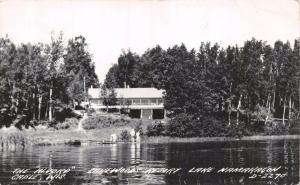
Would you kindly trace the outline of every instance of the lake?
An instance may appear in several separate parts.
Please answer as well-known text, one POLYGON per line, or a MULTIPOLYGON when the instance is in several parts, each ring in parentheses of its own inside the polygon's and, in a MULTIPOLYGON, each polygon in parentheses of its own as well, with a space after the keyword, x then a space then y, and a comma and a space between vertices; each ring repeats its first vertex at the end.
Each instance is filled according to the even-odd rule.
POLYGON ((38 146, 13 149, 5 149, 0 152, 0 185, 15 184, 55 184, 59 185, 66 184, 86 185, 107 184, 116 184, 120 185, 127 184, 138 185, 143 184, 160 185, 164 184, 169 185, 178 185, 193 184, 197 185, 234 184, 256 185, 261 184, 299 184, 299 140, 267 140, 265 141, 245 141, 194 143, 147 144, 123 143, 102 145, 72 146, 38 146), (250 173, 250 170, 258 167, 263 168, 267 167, 278 170, 271 173, 250 173), (52 177, 56 176, 52 181, 48 178, 49 174, 43 172, 50 169, 57 170, 70 170, 70 172, 53 173, 52 177), (232 172, 217 172, 223 168, 242 168, 246 171, 232 172), (102 173, 104 169, 115 168, 119 170, 130 170, 117 173, 102 173), (210 168, 212 169, 210 172, 204 171, 210 168), (92 168, 94 173, 88 173, 92 168), (36 171, 44 168, 44 171, 36 171), (177 169, 178 171, 170 171, 177 169))

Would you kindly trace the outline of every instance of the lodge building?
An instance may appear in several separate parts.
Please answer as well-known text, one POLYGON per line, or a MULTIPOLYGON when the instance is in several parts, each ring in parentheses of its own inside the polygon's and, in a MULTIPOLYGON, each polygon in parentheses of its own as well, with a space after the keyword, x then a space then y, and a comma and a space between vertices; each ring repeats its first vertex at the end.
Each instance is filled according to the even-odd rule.
POLYGON ((108 106, 103 105, 103 98, 101 95, 101 88, 88 88, 89 101, 90 107, 96 110, 107 109, 107 108, 121 110, 127 110, 130 116, 134 118, 160 119, 163 119, 165 116, 165 112, 163 104, 163 90, 159 90, 155 88, 115 88, 116 97, 118 101, 117 105, 113 106, 108 106))

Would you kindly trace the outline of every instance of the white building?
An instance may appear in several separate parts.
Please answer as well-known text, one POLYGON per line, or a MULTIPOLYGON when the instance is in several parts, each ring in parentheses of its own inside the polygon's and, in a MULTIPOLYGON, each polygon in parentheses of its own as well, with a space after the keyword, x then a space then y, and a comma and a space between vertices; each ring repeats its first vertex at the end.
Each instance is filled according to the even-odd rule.
POLYGON ((89 88, 88 91, 90 107, 94 109, 98 109, 115 108, 120 110, 124 109, 128 110, 131 117, 139 118, 160 119, 165 118, 165 112, 163 104, 163 90, 159 90, 155 88, 115 88, 116 96, 117 94, 118 104, 115 106, 108 106, 103 105, 103 97, 101 97, 101 88, 89 88))

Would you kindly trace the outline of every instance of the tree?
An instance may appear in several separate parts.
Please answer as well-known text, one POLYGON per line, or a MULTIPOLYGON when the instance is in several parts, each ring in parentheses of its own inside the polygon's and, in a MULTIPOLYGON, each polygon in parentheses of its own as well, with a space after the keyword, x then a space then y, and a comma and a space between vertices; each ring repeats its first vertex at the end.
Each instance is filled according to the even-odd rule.
POLYGON ((139 56, 129 50, 128 52, 123 51, 123 52, 118 59, 118 63, 119 71, 118 69, 119 79, 119 86, 122 87, 126 88, 128 86, 133 87, 137 87, 137 83, 138 79, 135 72, 137 71, 136 66, 139 61, 139 56))
POLYGON ((117 105, 118 100, 117 98, 117 94, 113 88, 109 89, 106 88, 106 86, 102 86, 101 91, 101 96, 103 99, 103 106, 104 104, 107 108, 107 112, 109 106, 113 106, 117 105))
POLYGON ((202 43, 198 51, 193 50, 187 50, 183 44, 179 46, 176 45, 165 50, 158 46, 149 49, 139 56, 129 51, 127 53, 123 52, 119 58, 118 63, 111 68, 107 77, 106 86, 124 87, 123 82, 125 82, 132 87, 155 87, 159 89, 165 89, 164 104, 169 113, 168 117, 173 117, 182 113, 190 115, 195 119, 203 120, 204 118, 215 117, 223 120, 227 116, 229 125, 235 122, 237 126, 241 123, 249 124, 253 120, 263 121, 266 123, 273 118, 277 118, 290 119, 299 118, 300 113, 300 82, 299 41, 296 41, 293 50, 288 43, 284 43, 278 40, 272 47, 265 42, 254 39, 246 41, 242 47, 234 46, 229 46, 225 49, 221 48, 218 44, 202 43))
POLYGON ((99 84, 97 76, 95 72, 95 67, 92 61, 90 54, 87 49, 87 45, 86 40, 83 36, 78 36, 73 39, 69 40, 68 45, 66 49, 66 53, 64 55, 64 64, 62 67, 63 73, 67 76, 68 80, 68 93, 70 97, 72 97, 73 101, 79 103, 86 100, 87 96, 86 92, 87 87, 93 86, 97 87, 99 84))
POLYGON ((119 77, 119 68, 117 64, 114 64, 109 70, 107 74, 106 75, 105 81, 104 82, 104 86, 107 88, 116 88, 120 87, 120 84, 122 84, 119 80, 118 75, 119 77))
POLYGON ((58 82, 59 76, 62 74, 59 70, 61 63, 63 54, 63 50, 62 31, 57 39, 52 36, 51 37, 51 41, 50 45, 47 45, 46 52, 48 60, 48 73, 47 78, 49 86, 50 84, 49 93, 49 103, 48 115, 49 121, 52 121, 53 115, 53 95, 56 95, 57 93, 52 91, 54 90, 56 86, 56 82, 58 82))
POLYGON ((16 48, 15 46, 7 36, 5 37, 7 38, 0 38, 0 110, 1 108, 0 117, 0 123, 2 127, 4 125, 8 127, 16 116, 16 102, 14 99, 14 86, 13 77, 12 72, 13 74, 12 66, 14 59, 16 55, 16 48))

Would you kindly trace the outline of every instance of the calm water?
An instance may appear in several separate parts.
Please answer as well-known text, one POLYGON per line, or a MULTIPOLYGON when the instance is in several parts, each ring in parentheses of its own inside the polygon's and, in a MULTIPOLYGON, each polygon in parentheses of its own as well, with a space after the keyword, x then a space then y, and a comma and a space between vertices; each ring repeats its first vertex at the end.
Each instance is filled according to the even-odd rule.
POLYGON ((158 184, 177 185, 193 184, 197 185, 232 184, 247 184, 251 185, 260 184, 299 184, 299 140, 277 140, 275 141, 246 141, 224 142, 198 143, 162 144, 125 144, 103 145, 93 145, 77 147, 71 146, 39 147, 35 147, 13 150, 4 150, 0 151, 0 181, 1 185, 12 184, 83 184, 116 184, 120 185, 127 184, 158 184), (206 167, 213 167, 217 169, 224 167, 258 167, 264 167, 282 167, 278 172, 287 174, 285 177, 276 179, 260 177, 254 178, 248 178, 252 175, 239 173, 227 174, 220 174, 213 172, 204 174, 198 173, 194 174, 186 172, 193 167, 203 168, 206 167), (45 181, 45 175, 40 175, 33 180, 11 180, 14 174, 11 172, 17 168, 26 168, 32 171, 40 167, 57 169, 66 168, 71 168, 71 172, 67 173, 66 177, 61 180, 45 181), (92 168, 122 168, 120 167, 153 168, 181 168, 182 170, 174 174, 156 174, 136 173, 130 174, 122 173, 107 175, 88 174, 87 172, 92 168))

